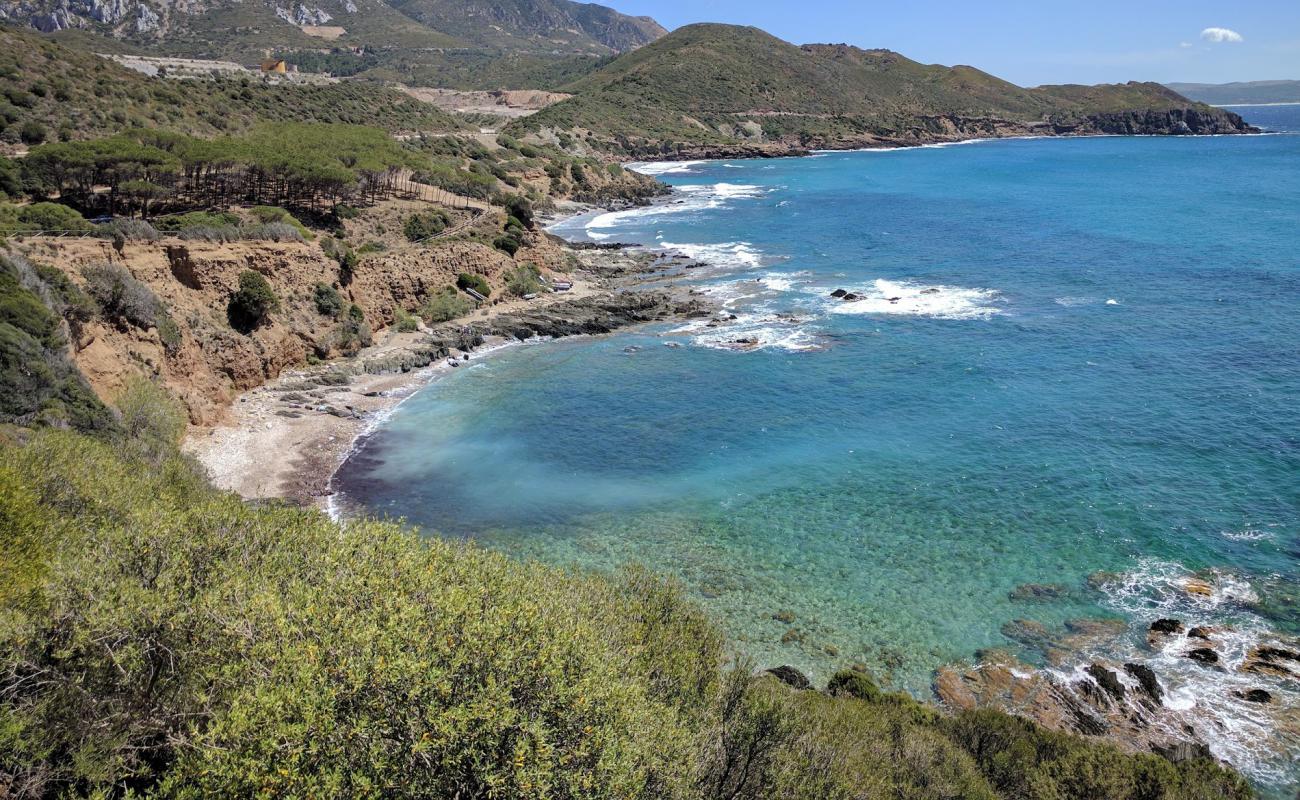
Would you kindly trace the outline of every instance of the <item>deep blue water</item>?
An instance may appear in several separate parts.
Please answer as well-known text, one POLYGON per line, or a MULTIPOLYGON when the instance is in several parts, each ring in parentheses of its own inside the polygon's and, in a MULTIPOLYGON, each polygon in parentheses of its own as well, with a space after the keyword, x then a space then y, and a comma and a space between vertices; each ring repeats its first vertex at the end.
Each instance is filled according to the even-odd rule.
MULTIPOLYGON (((892 685, 925 694, 936 666, 973 661, 981 648, 1018 646, 1000 632, 1009 619, 1032 618, 1054 628, 1080 617, 1123 618, 1132 634, 1105 646, 1104 656, 1147 659, 1221 754, 1273 789, 1296 781, 1300 731, 1279 731, 1274 713, 1300 715, 1297 687, 1268 684, 1279 700, 1267 714, 1231 695, 1264 679, 1204 668, 1174 652, 1146 652, 1141 632, 1158 615, 1235 627, 1222 646, 1230 666, 1261 640, 1287 642, 1300 630, 1300 134, 1250 137, 1017 140, 804 158, 649 166, 681 191, 667 205, 565 222, 556 232, 671 249, 708 263, 675 279, 697 285, 737 317, 714 327, 676 323, 605 337, 522 346, 493 355, 432 384, 401 406, 338 476, 337 485, 352 502, 525 557, 601 569, 636 562, 679 577, 760 664, 790 663, 820 677, 844 663, 863 662, 892 685), (1060 584, 1068 594, 1046 603, 1010 599, 1024 583, 1060 584), (1190 595, 1182 585, 1195 574, 1213 585, 1211 596, 1190 595), (835 288, 861 295, 848 302, 828 296, 835 288)), ((1273 130, 1300 131, 1300 106, 1236 109, 1273 130)))

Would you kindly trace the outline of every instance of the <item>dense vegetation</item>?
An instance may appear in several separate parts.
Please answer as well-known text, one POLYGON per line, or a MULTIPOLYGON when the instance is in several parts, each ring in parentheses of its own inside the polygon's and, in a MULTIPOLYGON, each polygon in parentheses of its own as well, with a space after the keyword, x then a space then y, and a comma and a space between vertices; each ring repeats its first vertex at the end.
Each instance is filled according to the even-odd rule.
POLYGON ((107 139, 46 144, 36 147, 22 160, 29 193, 58 197, 83 209, 102 209, 110 214, 142 212, 163 205, 197 208, 243 203, 266 204, 264 224, 288 223, 279 206, 333 206, 343 201, 371 203, 401 190, 404 171, 427 162, 378 129, 359 126, 289 123, 262 124, 244 136, 205 140, 163 131, 133 130, 107 139))
POLYGON ((1071 123, 1097 113, 1195 108, 1201 114, 1226 117, 1225 113, 1195 104, 1154 83, 1090 87, 1061 86, 1025 89, 968 66, 924 65, 887 50, 863 50, 845 45, 793 46, 755 28, 703 24, 686 26, 562 88, 577 95, 512 124, 508 130, 519 135, 544 129, 592 131, 597 136, 586 143, 625 154, 647 155, 675 143, 715 144, 779 140, 807 146, 828 146, 869 136, 898 137, 917 131, 943 132, 942 118, 1035 122, 1055 120, 1071 123))
MULTIPOLYGON (((76 427, 83 430, 102 431, 115 428, 115 422, 66 355, 67 331, 89 321, 95 312, 94 302, 56 270, 34 266, 20 256, 0 251, 0 423, 39 424, 76 427)), ((0 529, 0 539, 8 533, 0 529)))
POLYGON ((134 128, 155 128, 204 136, 243 131, 263 121, 283 121, 366 124, 392 131, 448 131, 461 126, 450 116, 393 88, 350 83, 327 85, 272 85, 249 79, 194 82, 150 78, 92 54, 61 45, 34 32, 0 25, 0 142, 32 145, 47 141, 95 138, 134 128))
POLYGON ((1240 778, 1204 760, 1175 765, 1153 755, 1136 756, 990 711, 947 717, 905 696, 883 693, 859 672, 837 676, 829 693, 796 690, 740 664, 725 670, 721 636, 678 589, 636 571, 601 578, 524 564, 467 544, 422 538, 393 524, 359 521, 339 525, 312 510, 252 506, 210 488, 175 447, 184 416, 155 389, 138 383, 122 402, 121 430, 102 440, 71 432, 17 430, 0 460, 0 548, 0 784, 14 797, 115 795, 174 796, 657 798, 824 800, 836 798, 1246 798, 1250 793, 1240 778))

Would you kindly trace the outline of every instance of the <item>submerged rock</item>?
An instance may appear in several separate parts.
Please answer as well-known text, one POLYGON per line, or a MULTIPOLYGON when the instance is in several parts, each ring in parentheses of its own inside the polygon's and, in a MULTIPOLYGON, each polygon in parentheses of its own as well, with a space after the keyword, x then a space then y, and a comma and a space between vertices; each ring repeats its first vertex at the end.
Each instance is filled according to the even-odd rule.
POLYGON ((1016 601, 1048 601, 1063 598, 1068 594, 1068 588, 1059 584, 1047 584, 1028 583, 1018 586, 1009 593, 1009 599, 1016 601))
POLYGON ((1168 618, 1161 618, 1151 624, 1149 630, 1154 633, 1167 634, 1181 633, 1184 630, 1182 621, 1168 618))
POLYGON ((1253 689, 1243 692, 1237 692, 1236 696, 1248 702, 1264 704, 1268 704, 1272 702, 1272 697, 1271 693, 1263 689, 1253 689))

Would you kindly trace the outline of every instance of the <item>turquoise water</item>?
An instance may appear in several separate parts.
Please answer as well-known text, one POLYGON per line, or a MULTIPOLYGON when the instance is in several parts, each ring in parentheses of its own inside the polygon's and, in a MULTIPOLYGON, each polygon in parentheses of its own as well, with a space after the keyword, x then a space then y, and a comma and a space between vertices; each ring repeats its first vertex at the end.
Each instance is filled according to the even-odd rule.
MULTIPOLYGON (((674 278, 700 287, 736 317, 713 327, 675 323, 604 337, 524 345, 495 354, 428 386, 397 409, 340 472, 335 485, 350 502, 528 558, 601 569, 636 562, 680 577, 725 627, 737 646, 765 665, 790 663, 818 677, 860 661, 894 686, 925 695, 936 666, 974 661, 981 648, 1006 647, 1041 665, 1043 654, 1020 648, 1000 631, 1011 619, 1032 618, 1054 628, 1081 616, 1126 619, 1133 633, 1105 646, 1104 655, 1150 660, 1217 749, 1269 787, 1293 783, 1300 740, 1228 695, 1261 679, 1208 672, 1176 654, 1143 652, 1141 631, 1158 615, 1234 626, 1241 638, 1224 646, 1230 663, 1257 642, 1300 632, 1300 134, 1252 137, 1020 140, 773 160, 647 166, 680 190, 667 205, 569 220, 556 233, 672 249, 708 263, 674 278), (1049 602, 1012 600, 1009 593, 1024 583, 1061 584, 1066 594, 1049 602), (1188 595, 1179 584, 1196 573, 1214 585, 1210 597, 1188 595), (862 297, 846 302, 828 296, 841 287, 862 297)), ((1269 127, 1300 131, 1300 107, 1242 110, 1269 127)), ((1270 686, 1288 713, 1300 700, 1284 686, 1270 686)))

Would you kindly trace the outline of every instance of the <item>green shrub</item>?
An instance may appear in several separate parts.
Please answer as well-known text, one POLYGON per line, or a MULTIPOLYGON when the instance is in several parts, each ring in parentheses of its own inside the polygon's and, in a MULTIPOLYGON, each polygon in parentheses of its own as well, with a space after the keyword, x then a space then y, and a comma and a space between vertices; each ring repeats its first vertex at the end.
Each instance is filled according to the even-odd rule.
POLYGON ((416 317, 402 309, 399 308, 394 310, 394 326, 397 331, 405 333, 419 330, 419 323, 416 317))
POLYGON ((528 198, 521 195, 514 195, 507 200, 506 207, 508 215, 518 220, 525 229, 531 230, 534 226, 534 211, 528 198))
POLYGON ((332 286, 322 283, 317 283, 313 290, 313 300, 318 313, 330 317, 336 317, 341 313, 344 301, 336 289, 332 286))
POLYGON ((445 230, 450 223, 450 219, 445 211, 439 209, 430 211, 412 214, 405 219, 403 226, 403 232, 408 241, 417 242, 427 239, 445 230))
POLYGON ((534 264, 528 263, 520 266, 506 273, 506 289, 509 294, 519 297, 541 291, 540 271, 534 264))
POLYGON ((351 304, 348 309, 348 318, 355 322, 360 322, 364 320, 364 312, 362 308, 355 304, 351 304))
POLYGON ((117 423, 109 411, 99 400, 67 356, 58 317, 60 313, 73 320, 89 313, 89 302, 59 272, 34 267, 21 256, 0 252, 0 422, 36 425, 70 426, 83 431, 99 433, 112 432, 117 423), (59 310, 47 307, 45 297, 59 310))
POLYGON ((298 233, 301 239, 309 241, 315 238, 314 234, 300 221, 286 210, 275 206, 254 206, 249 212, 263 225, 278 223, 290 226, 298 233))
POLYGON ((120 416, 125 451, 155 466, 163 463, 175 453, 186 431, 187 417, 183 405, 161 387, 142 377, 134 377, 128 381, 125 389, 115 403, 120 416))
POLYGON ((335 351, 348 356, 354 355, 364 347, 368 347, 373 343, 372 330, 364 320, 359 307, 352 305, 348 314, 330 334, 317 344, 315 350, 317 355, 322 358, 327 358, 335 351))
POLYGON ((451 287, 447 287, 428 298, 416 313, 428 324, 434 324, 447 321, 467 314, 474 309, 474 305, 471 299, 451 287))
POLYGON ((21 169, 18 164, 11 160, 0 156, 0 200, 4 200, 6 197, 15 198, 21 197, 23 193, 21 169))
POLYGON ((130 218, 119 218, 96 227, 98 235, 116 240, 120 238, 123 241, 156 241, 160 236, 159 231, 150 223, 140 219, 130 218))
POLYGON ((45 141, 48 135, 47 130, 44 125, 34 120, 28 120, 21 126, 19 134, 21 140, 24 144, 31 145, 37 145, 45 141))
POLYGON ((490 296, 491 290, 485 277, 474 273, 467 273, 461 272, 457 278, 457 287, 463 290, 472 289, 485 298, 490 296))
POLYGON ((147 285, 136 279, 120 264, 104 263, 87 267, 83 271, 87 293, 98 305, 104 317, 120 324, 129 324, 140 329, 154 328, 165 313, 161 302, 147 285))
POLYGON ((20 207, 17 214, 19 221, 37 230, 49 231, 90 232, 91 226, 78 211, 62 204, 50 202, 40 202, 20 207))
POLYGON ((336 252, 335 257, 339 265, 339 281, 340 285, 345 287, 350 285, 355 275, 355 270, 359 263, 359 257, 351 248, 344 246, 336 252))
POLYGON ((180 232, 193 229, 213 229, 238 228, 241 223, 240 217, 232 213, 224 212, 195 211, 182 214, 165 216, 154 219, 152 223, 158 230, 166 232, 180 232))
POLYGON ((828 684, 827 691, 834 695, 847 695, 861 700, 872 701, 880 699, 881 695, 880 689, 870 677, 864 673, 856 670, 843 670, 834 674, 828 684))
POLYGON ((513 257, 522 246, 522 241, 519 228, 512 229, 508 228, 504 233, 496 237, 493 241, 493 247, 513 257))
POLYGON ((271 314, 279 309, 279 300, 264 276, 252 270, 245 270, 239 276, 239 287, 231 296, 228 306, 228 316, 232 326, 243 332, 250 332, 265 323, 271 314))

